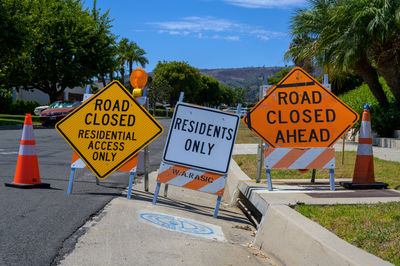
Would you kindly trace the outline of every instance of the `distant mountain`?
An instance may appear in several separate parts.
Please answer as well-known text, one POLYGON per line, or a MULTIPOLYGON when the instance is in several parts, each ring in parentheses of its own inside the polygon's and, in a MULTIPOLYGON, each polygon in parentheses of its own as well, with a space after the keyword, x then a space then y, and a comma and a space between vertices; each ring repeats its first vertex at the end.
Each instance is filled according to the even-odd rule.
POLYGON ((202 75, 210 76, 216 79, 221 83, 229 86, 233 88, 239 87, 245 89, 245 100, 249 102, 255 102, 258 98, 259 86, 263 85, 262 84, 263 76, 265 75, 269 77, 280 71, 283 67, 249 67, 245 68, 238 68, 216 69, 201 69, 200 71, 202 75))

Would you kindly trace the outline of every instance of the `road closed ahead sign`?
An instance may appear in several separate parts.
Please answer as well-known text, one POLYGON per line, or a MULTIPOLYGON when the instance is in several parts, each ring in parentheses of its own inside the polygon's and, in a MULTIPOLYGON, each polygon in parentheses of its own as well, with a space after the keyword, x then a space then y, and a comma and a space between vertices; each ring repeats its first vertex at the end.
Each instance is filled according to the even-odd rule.
POLYGON ((163 161, 173 164, 177 164, 217 173, 227 173, 236 137, 239 121, 240 120, 238 115, 204 107, 182 103, 179 103, 175 108, 174 115, 164 151, 163 161))
POLYGON ((336 141, 356 123, 359 118, 358 114, 313 78, 301 68, 296 67, 274 87, 273 87, 261 101, 254 106, 244 118, 244 123, 270 146, 274 148, 307 147, 329 147, 336 143, 336 141))
POLYGON ((120 167, 163 132, 163 128, 134 98, 118 81, 113 81, 106 87, 86 101, 80 106, 58 123, 56 125, 57 130, 79 155, 89 168, 91 168, 98 178, 103 179, 120 167))

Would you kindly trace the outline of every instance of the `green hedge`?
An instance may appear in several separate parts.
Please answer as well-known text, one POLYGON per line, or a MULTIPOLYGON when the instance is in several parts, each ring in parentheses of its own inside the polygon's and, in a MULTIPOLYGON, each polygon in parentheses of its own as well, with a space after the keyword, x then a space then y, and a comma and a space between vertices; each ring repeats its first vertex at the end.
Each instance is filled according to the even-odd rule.
MULTIPOLYGON (((166 110, 164 109, 156 109, 155 112, 155 116, 162 117, 166 117, 166 110)), ((173 113, 173 110, 169 110, 168 113, 168 117, 172 117, 173 113)), ((150 109, 149 111, 153 116, 153 109, 150 109)))
MULTIPOLYGON (((363 110, 365 104, 369 104, 371 107, 371 127, 379 136, 384 137, 392 137, 395 130, 400 129, 400 107, 396 105, 393 95, 383 79, 379 79, 387 96, 390 104, 388 109, 383 109, 373 95, 368 86, 364 84, 349 92, 339 95, 339 98, 349 105, 352 108, 362 117, 363 110)), ((354 127, 358 129, 360 128, 361 118, 354 127)))
POLYGON ((9 114, 23 115, 24 114, 29 113, 33 114, 35 108, 41 105, 36 101, 28 101, 18 100, 14 102, 13 101, 9 108, 9 114))
POLYGON ((34 109, 38 106, 40 106, 40 104, 36 101, 28 101, 18 100, 14 102, 12 100, 12 92, 8 90, 4 89, 0 89, 0 113, 5 114, 10 114, 23 115, 27 113, 29 113, 33 114, 34 109))

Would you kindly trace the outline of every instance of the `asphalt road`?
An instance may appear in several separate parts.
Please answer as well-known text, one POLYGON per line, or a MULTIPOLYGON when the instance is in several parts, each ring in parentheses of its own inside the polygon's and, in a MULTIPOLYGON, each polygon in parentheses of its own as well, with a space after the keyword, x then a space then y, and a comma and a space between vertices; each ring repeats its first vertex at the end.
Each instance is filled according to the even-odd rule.
MULTIPOLYGON (((121 197, 121 192, 128 186, 129 174, 125 172, 116 172, 104 180, 100 181, 100 185, 96 185, 94 174, 89 169, 76 169, 74 186, 72 195, 67 195, 72 150, 53 127, 46 129, 35 129, 36 148, 39 162, 41 181, 51 184, 51 189, 21 189, 5 187, 4 183, 13 181, 22 130, 0 130, 0 265, 50 265, 56 260, 58 256, 71 250, 75 243, 71 236, 76 236, 76 231, 91 217, 97 214, 113 197, 121 197)), ((159 166, 170 120, 166 119, 158 120, 164 128, 164 133, 150 145, 150 168, 155 171, 159 166)), ((143 190, 143 184, 138 184, 136 189, 143 190)), ((150 192, 154 191, 154 187, 150 187, 150 192)))

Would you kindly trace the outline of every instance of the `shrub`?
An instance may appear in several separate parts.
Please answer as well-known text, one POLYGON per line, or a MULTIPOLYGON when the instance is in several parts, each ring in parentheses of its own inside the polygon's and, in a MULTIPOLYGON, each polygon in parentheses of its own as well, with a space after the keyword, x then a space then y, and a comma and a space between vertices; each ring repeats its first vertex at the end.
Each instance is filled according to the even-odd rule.
MULTIPOLYGON (((155 112, 155 116, 164 117, 166 117, 166 110, 164 109, 156 109, 155 112)), ((168 117, 172 117, 173 113, 173 108, 171 111, 171 108, 168 112, 168 117)), ((155 109, 150 109, 149 111, 153 116, 153 110, 155 109)))
MULTIPOLYGON (((369 104, 371 107, 371 127, 379 136, 384 137, 392 137, 394 130, 399 129, 400 127, 400 107, 396 105, 395 100, 390 90, 383 79, 379 79, 381 83, 390 103, 387 109, 382 108, 365 83, 355 89, 346 93, 339 95, 339 98, 346 103, 362 117, 363 110, 365 104, 369 104)), ((361 118, 354 126, 354 128, 359 129, 361 124, 361 118)))
POLYGON ((28 101, 18 100, 14 102, 11 103, 8 113, 13 114, 19 115, 23 115, 27 113, 29 113, 33 114, 34 109, 38 106, 40 106, 40 104, 36 101, 28 101))
POLYGON ((5 114, 9 113, 11 104, 12 104, 12 92, 6 89, 0 89, 0 113, 5 114))

